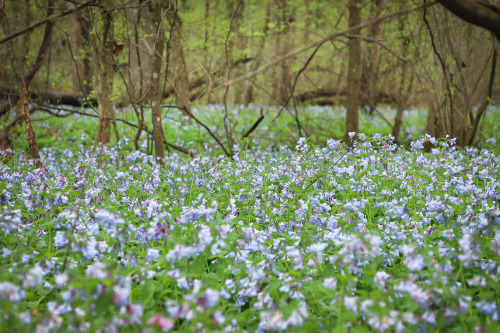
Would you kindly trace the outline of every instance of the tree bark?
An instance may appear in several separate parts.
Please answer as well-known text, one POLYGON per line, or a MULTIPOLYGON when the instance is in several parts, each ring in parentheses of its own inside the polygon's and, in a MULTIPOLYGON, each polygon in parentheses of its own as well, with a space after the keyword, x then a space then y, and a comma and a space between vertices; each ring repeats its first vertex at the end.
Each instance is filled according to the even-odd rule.
MULTIPOLYGON (((263 35, 259 41, 259 45, 256 51, 260 54, 263 54, 264 49, 266 41, 268 34, 269 26, 271 11, 271 4, 269 4, 266 14, 263 31, 263 35)), ((252 103, 254 99, 254 90, 253 84, 249 84, 245 92, 245 96, 244 101, 245 105, 252 103)), ((259 67, 263 56, 257 56, 255 62, 251 71, 256 71, 259 67)))
MULTIPOLYGON (((396 142, 400 142, 399 141, 400 130, 403 122, 403 113, 407 103, 413 82, 413 74, 409 81, 407 77, 408 67, 408 62, 404 61, 402 65, 399 86, 399 91, 398 98, 396 104, 396 115, 394 120, 394 124, 392 134, 396 142)), ((402 56, 407 57, 408 50, 410 43, 410 38, 405 36, 402 40, 402 46, 401 44, 402 52, 402 56)), ((404 36, 405 24, 409 16, 405 15, 400 18, 399 31, 402 38, 404 36)), ((404 3, 402 3, 401 7, 408 6, 404 3)))
MULTIPOLYGON (((293 14, 288 7, 287 0, 279 0, 279 5, 281 10, 283 22, 282 23, 284 27, 282 34, 283 34, 283 38, 281 40, 281 54, 286 54, 290 52, 293 48, 293 40, 291 34, 291 25, 294 20, 293 14)), ((292 69, 290 63, 292 60, 287 61, 283 61, 281 65, 279 81, 277 83, 279 90, 278 99, 281 105, 285 105, 290 95, 292 88, 292 79, 293 81, 292 69)))
MULTIPOLYGON (((348 144, 352 144, 351 138, 349 136, 349 132, 358 132, 359 128, 359 112, 360 98, 359 94, 361 86, 361 49, 360 40, 355 38, 351 38, 348 43, 348 66, 347 89, 347 99, 346 122, 346 141, 348 144)), ((348 9, 349 11, 349 27, 359 26, 361 22, 360 5, 361 5, 359 0, 350 0, 348 9)), ((360 30, 355 30, 352 34, 358 34, 360 30)))
POLYGON ((83 93, 87 96, 89 95, 92 89, 92 73, 91 69, 90 48, 90 35, 89 37, 91 27, 89 19, 82 14, 82 9, 75 14, 78 22, 79 34, 80 32, 82 42, 81 45, 83 51, 83 57, 82 61, 83 65, 83 73, 82 77, 83 83, 83 93))
POLYGON ((446 8, 460 18, 468 22, 491 31, 500 42, 500 7, 484 1, 476 0, 437 0, 446 8))
MULTIPOLYGON (((41 66, 43 59, 50 44, 53 26, 53 23, 47 22, 43 40, 37 57, 33 66, 23 78, 18 67, 17 59, 12 40, 7 40, 7 50, 10 60, 17 82, 23 115, 27 136, 28 143, 32 157, 38 167, 42 166, 36 140, 36 136, 31 123, 28 97, 27 90, 27 86, 41 66)), ((11 34, 8 20, 5 9, 5 0, 0 0, 0 19, 5 35, 8 36, 11 34)), ((48 0, 48 6, 47 15, 49 16, 54 13, 55 0, 48 0)))
MULTIPOLYGON (((376 44, 367 44, 367 54, 364 58, 368 60, 368 64, 364 66, 365 68, 362 73, 361 92, 369 102, 370 113, 371 115, 379 102, 376 98, 379 89, 383 89, 379 84, 381 56, 381 47, 376 44)), ((368 32, 373 39, 382 39, 384 31, 384 22, 372 25, 368 32)), ((372 5, 372 10, 371 17, 374 19, 379 18, 385 8, 385 4, 384 0, 376 0, 372 5)))
MULTIPOLYGON (((43 38, 42 43, 39 49, 36 59, 31 67, 22 79, 27 89, 30 83, 42 64, 50 44, 54 23, 51 21, 47 21, 46 25, 43 38)), ((0 116, 6 114, 20 99, 21 94, 11 97, 8 103, 4 104, 0 109, 0 116)), ((55 0, 48 0, 49 6, 47 11, 47 15, 50 16, 54 13, 54 6, 55 0)), ((3 25, 5 34, 9 36, 12 36, 5 31, 10 31, 6 14, 5 19, 6 25, 3 25), (5 30, 6 27, 9 30, 5 30)), ((14 49, 12 41, 10 38, 6 38, 6 43, 11 42, 12 51, 14 49)), ((5 0, 2 0, 2 3, 5 3, 5 0)), ((19 89, 21 88, 20 84, 18 88, 19 89)), ((20 69, 17 67, 18 71, 20 69)), ((18 74, 20 75, 20 71, 18 74)), ((17 58, 16 61, 17 64, 17 58)))
MULTIPOLYGON (((137 62, 137 67, 139 71, 139 83, 138 96, 136 96, 136 101, 140 101, 143 97, 143 90, 144 84, 142 63, 141 54, 139 47, 139 27, 141 20, 141 12, 143 8, 139 7, 137 13, 137 18, 136 23, 134 27, 134 35, 135 47, 137 62)), ((144 118, 144 110, 141 104, 138 110, 135 107, 134 110, 136 111, 137 121, 138 124, 136 133, 134 137, 134 145, 136 150, 140 150, 139 140, 143 130, 144 118)))
POLYGON ((182 35, 182 21, 177 12, 176 1, 172 0, 167 0, 166 16, 170 24, 170 28, 169 51, 171 55, 168 58, 168 64, 170 67, 173 74, 173 85, 177 104, 182 108, 186 110, 186 115, 190 115, 190 92, 187 65, 185 59, 182 35))
POLYGON ((100 49, 96 56, 99 57, 100 63, 98 67, 100 86, 97 93, 97 97, 99 105, 99 114, 100 114, 98 130, 95 143, 106 144, 110 142, 110 135, 111 125, 114 124, 116 140, 119 141, 119 136, 117 131, 113 107, 111 102, 113 93, 113 78, 114 74, 113 65, 114 61, 113 56, 114 33, 113 14, 114 10, 108 6, 101 11, 104 25, 100 49))
POLYGON ((155 143, 155 150, 156 160, 160 165, 164 165, 164 158, 165 156, 163 140, 164 142, 164 134, 161 116, 161 103, 162 95, 160 84, 160 77, 163 58, 163 54, 165 42, 165 38, 164 31, 161 24, 162 18, 162 9, 160 0, 155 0, 150 2, 149 9, 152 15, 154 33, 155 37, 154 42, 154 50, 150 93, 152 110, 153 135, 155 143))
MULTIPOLYGON (((247 44, 247 38, 241 32, 241 26, 244 21, 245 3, 243 0, 239 0, 233 5, 229 6, 230 10, 229 13, 233 13, 233 6, 235 11, 232 20, 232 27, 229 28, 233 31, 232 32, 236 37, 236 44, 233 39, 229 39, 229 57, 230 61, 226 66, 231 66, 235 59, 247 58, 248 54, 246 54, 247 44), (242 53, 245 51, 245 54, 242 53)), ((235 87, 234 104, 237 105, 242 104, 243 100, 243 96, 247 86, 248 82, 244 81, 235 87)), ((245 72, 245 66, 243 66, 243 71, 240 72, 239 70, 234 71, 235 76, 239 76, 245 72)))
MULTIPOLYGON (((64 105, 77 106, 98 106, 98 101, 94 98, 87 98, 83 95, 64 92, 50 91, 27 91, 28 95, 30 99, 35 100, 43 101, 50 104, 64 105)), ((13 87, 8 87, 0 86, 0 96, 19 97, 19 91, 13 87)))

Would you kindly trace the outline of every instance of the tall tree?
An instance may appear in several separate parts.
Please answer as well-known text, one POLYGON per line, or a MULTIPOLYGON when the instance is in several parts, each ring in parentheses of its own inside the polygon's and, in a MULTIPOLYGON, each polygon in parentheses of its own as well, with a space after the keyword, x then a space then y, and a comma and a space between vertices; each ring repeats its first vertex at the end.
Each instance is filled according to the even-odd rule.
MULTIPOLYGON (((265 19, 263 27, 262 37, 260 38, 258 46, 254 51, 254 57, 256 58, 251 69, 252 72, 257 70, 261 66, 262 56, 265 46, 267 37, 268 37, 270 19, 272 7, 272 2, 270 2, 267 7, 265 19)), ((245 96, 244 103, 247 105, 254 101, 254 84, 249 84, 245 92, 245 96)))
MULTIPOLYGON (((21 100, 21 105, 27 136, 28 144, 30 148, 31 154, 37 165, 41 166, 40 157, 36 140, 36 136, 31 123, 27 87, 42 64, 46 53, 50 45, 53 27, 54 23, 49 21, 46 23, 44 35, 36 60, 28 72, 23 77, 19 68, 17 58, 12 40, 7 40, 7 49, 19 92, 19 96, 15 102, 11 102, 14 104, 19 100, 21 100)), ((0 0, 0 22, 6 36, 10 36, 11 34, 8 20, 5 8, 5 0, 0 0)), ((55 4, 55 0, 48 0, 47 16, 54 14, 55 4)), ((11 109, 11 105, 6 105, 7 110, 11 109)))
MULTIPOLYGON (((376 107, 378 102, 378 96, 382 88, 378 83, 379 81, 381 57, 381 47, 375 43, 367 45, 366 55, 364 58, 364 64, 362 74, 361 91, 365 100, 367 101, 370 109, 370 115, 376 107)), ((371 5, 371 14, 370 12, 371 19, 378 19, 385 8, 384 0, 376 0, 371 5)), ((380 40, 382 38, 384 30, 384 22, 372 25, 368 32, 371 38, 380 40)))
MULTIPOLYGON (((346 126, 346 142, 352 143, 348 132, 358 132, 359 128, 359 116, 360 96, 359 96, 361 85, 361 49, 360 40, 356 38, 351 38, 348 42, 348 70, 346 96, 347 94, 346 126)), ((348 8, 349 14, 349 27, 353 27, 361 24, 360 0, 350 0, 348 8)), ((353 32, 353 34, 359 34, 359 29, 353 32)))
MULTIPOLYGON (((403 121, 403 112, 407 106, 408 99, 413 85, 414 77, 413 73, 410 74, 410 79, 408 79, 408 73, 409 65, 405 60, 402 64, 400 75, 399 90, 398 97, 396 103, 396 114, 393 127, 392 134, 398 143, 400 131, 403 121)), ((409 47, 411 40, 409 36, 405 36, 405 24, 408 18, 407 14, 400 16, 398 33, 402 37, 401 42, 402 56, 407 57, 409 47)), ((403 1, 401 4, 401 9, 403 9, 409 5, 403 1)), ((418 52, 418 47, 414 49, 418 52)))
POLYGON ((78 28, 82 43, 81 43, 83 71, 80 75, 83 86, 83 93, 87 96, 89 95, 92 89, 92 83, 91 85, 92 78, 90 44, 90 36, 89 36, 91 28, 90 19, 86 16, 82 14, 83 9, 80 9, 75 15, 78 22, 78 28))
POLYGON ((168 65, 171 69, 173 76, 173 86, 177 104, 188 114, 190 114, 190 91, 187 65, 185 57, 183 43, 184 45, 183 36, 182 20, 179 15, 177 6, 175 0, 167 0, 166 9, 166 18, 168 19, 170 26, 170 33, 168 45, 169 52, 168 59, 168 65))
POLYGON ((164 142, 164 134, 161 116, 161 105, 162 93, 160 84, 161 70, 163 59, 163 54, 165 42, 165 35, 162 26, 162 7, 161 0, 153 0, 149 2, 148 6, 152 16, 154 37, 153 65, 152 68, 150 94, 152 110, 153 136, 155 143, 155 153, 157 162, 162 165, 164 164, 164 158, 165 156, 163 140, 164 142))
POLYGON ((473 143, 480 122, 483 118, 492 96, 492 92, 495 81, 496 66, 498 53, 495 49, 494 44, 499 42, 493 34, 490 45, 483 43, 481 48, 469 47, 480 39, 483 34, 480 30, 467 26, 460 28, 456 21, 450 21, 447 11, 439 11, 434 13, 434 25, 439 26, 439 33, 436 33, 436 28, 432 26, 430 16, 424 11, 424 21, 427 27, 437 65, 441 74, 438 80, 442 88, 437 90, 435 94, 438 99, 442 99, 439 109, 439 113, 429 112, 428 116, 427 131, 437 137, 443 137, 448 135, 456 139, 457 146, 467 146, 473 143))
POLYGON ((112 104, 114 69, 113 71, 114 60, 113 56, 114 36, 114 29, 113 14, 115 10, 109 0, 103 1, 103 7, 101 13, 103 20, 103 27, 100 47, 97 47, 97 44, 94 40, 94 48, 96 52, 96 57, 99 61, 97 65, 97 73, 96 78, 100 85, 97 89, 97 96, 99 104, 99 121, 98 132, 96 138, 96 143, 106 144, 110 142, 110 137, 111 123, 115 128, 115 134, 117 142, 119 137, 114 119, 114 112, 112 104))
POLYGON ((482 27, 492 32, 500 42, 500 7, 482 0, 438 0, 440 3, 453 13, 464 20, 475 25, 482 27))

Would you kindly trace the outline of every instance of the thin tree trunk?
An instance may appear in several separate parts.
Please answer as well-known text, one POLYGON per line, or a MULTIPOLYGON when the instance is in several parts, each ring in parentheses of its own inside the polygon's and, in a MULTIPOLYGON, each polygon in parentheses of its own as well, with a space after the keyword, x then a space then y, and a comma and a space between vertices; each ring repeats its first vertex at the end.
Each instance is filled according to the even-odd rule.
MULTIPOLYGON (((14 49, 13 41, 11 40, 7 41, 7 50, 20 92, 21 105, 27 136, 28 143, 32 157, 35 160, 38 167, 42 166, 36 140, 36 136, 31 123, 27 86, 41 66, 43 59, 50 45, 51 35, 52 35, 53 23, 49 22, 46 25, 44 36, 37 58, 34 65, 27 74, 23 78, 18 67, 17 58, 14 49)), ((0 0, 0 22, 6 36, 11 34, 8 20, 5 9, 5 0, 0 0)), ((47 16, 54 14, 54 8, 55 0, 48 0, 47 16)))
MULTIPOLYGON (((141 19, 141 9, 139 6, 137 14, 137 20, 134 29, 134 36, 135 46, 137 61, 137 66, 138 64, 140 83, 139 81, 138 99, 136 96, 136 100, 139 100, 143 98, 143 88, 144 84, 142 62, 141 57, 141 53, 139 47, 139 34, 138 32, 141 19)), ((136 150, 140 150, 139 142, 140 136, 142 132, 143 128, 144 120, 144 111, 141 103, 139 107, 139 112, 136 113, 138 125, 136 133, 134 139, 134 145, 136 150)))
MULTIPOLYGON (((27 88, 35 75, 38 71, 42 64, 48 49, 49 49, 54 23, 50 21, 48 21, 45 26, 44 36, 36 58, 33 64, 26 74, 24 75, 23 80, 27 88)), ((4 105, 0 110, 0 116, 6 114, 20 99, 21 95, 17 95, 12 97, 9 102, 4 105)), ((53 15, 55 10, 54 4, 56 0, 48 0, 48 5, 47 16, 53 15)), ((4 24, 4 29, 6 28, 10 30, 8 24, 8 20, 5 14, 6 27, 4 24)), ((13 51, 14 47, 13 44, 11 44, 13 51)), ((2 3, 5 3, 5 0, 2 0, 2 3)), ((20 90, 21 86, 18 87, 20 90)))
POLYGON ((190 92, 188 76, 188 70, 186 64, 183 45, 182 32, 182 21, 178 14, 175 0, 168 0, 166 16, 171 26, 171 32, 169 49, 171 56, 167 58, 173 74, 173 85, 177 104, 184 110, 186 115, 190 115, 190 92))
MULTIPOLYGON (((348 134, 351 132, 358 132, 359 128, 359 112, 360 98, 359 94, 361 86, 361 49, 360 40, 355 38, 351 38, 348 43, 348 64, 347 91, 346 129, 346 142, 349 144, 353 144, 348 134)), ((350 0, 348 9, 349 11, 349 27, 358 26, 361 22, 360 8, 361 4, 359 0, 350 0)), ((355 30, 352 34, 359 34, 359 30, 355 30)))
MULTIPOLYGON (((23 36, 23 45, 24 49, 21 66, 22 66, 27 63, 28 63, 31 38, 33 31, 30 31, 23 36)), ((24 26, 28 27, 32 24, 33 14, 31 8, 31 1, 29 0, 25 0, 25 13, 24 11, 25 19, 24 26)), ((20 68, 21 71, 25 70, 24 68, 20 68)))
MULTIPOLYGON (((242 0, 238 0, 240 1, 235 2, 235 11, 231 29, 237 41, 235 44, 233 40, 229 40, 230 58, 230 63, 226 65, 231 67, 235 60, 247 57, 247 54, 243 54, 242 52, 247 49, 247 39, 241 32, 241 26, 244 22, 245 2, 242 0), (236 52, 233 53, 233 49, 236 44, 236 52), (236 56, 233 54, 236 53, 236 56)), ((246 89, 247 81, 245 81, 236 86, 235 89, 234 104, 237 105, 242 104, 243 100, 243 96, 246 89)), ((236 77, 242 75, 241 69, 237 69, 234 73, 236 77)), ((246 68, 245 64, 243 64, 242 69, 245 70, 246 68)), ((232 13, 233 9, 229 12, 232 13)))
POLYGON ((482 117, 484 117, 487 108, 490 102, 492 95, 493 86, 495 79, 495 75, 497 64, 498 53, 496 49, 500 44, 499 40, 493 40, 493 51, 491 67, 488 87, 487 90, 487 96, 482 104, 479 108, 466 136, 466 140, 465 144, 472 145, 481 121, 482 117))
MULTIPOLYGON (((83 91, 84 84, 83 69, 82 63, 72 58, 71 53, 68 53, 68 57, 69 61, 73 63, 72 70, 72 86, 74 94, 78 94, 83 91)), ((69 33, 69 42, 71 43, 70 47, 76 50, 77 54, 84 54, 85 50, 83 49, 83 45, 81 28, 79 24, 75 24, 70 26, 69 33)), ((48 81, 46 89, 50 90, 49 82, 48 81)), ((70 9, 75 7, 73 4, 69 4, 70 9)), ((76 13, 72 16, 77 17, 79 13, 76 13)), ((47 79, 49 76, 49 71, 47 71, 47 79)))
MULTIPOLYGON (((262 55, 264 50, 265 45, 269 28, 269 24, 270 20, 272 3, 270 3, 267 10, 265 22, 264 24, 263 35, 260 40, 259 45, 256 51, 257 53, 257 58, 254 63, 254 65, 251 71, 253 72, 259 68, 262 58, 263 57, 258 54, 262 55)), ((252 84, 247 86, 244 101, 245 105, 252 103, 254 98, 253 89, 254 88, 252 84)))
POLYGON ((116 126, 114 111, 112 106, 113 84, 113 60, 114 27, 112 14, 113 10, 109 7, 102 11, 104 22, 103 34, 99 54, 97 55, 100 59, 99 73, 100 79, 100 88, 98 92, 99 110, 100 117, 98 131, 95 143, 106 144, 110 142, 110 135, 111 125, 114 124, 116 140, 118 141, 119 137, 116 126))
MULTIPOLYGON (((370 108, 370 115, 376 107, 379 101, 375 98, 378 94, 377 90, 381 88, 378 83, 379 79, 379 70, 381 57, 380 56, 380 46, 376 44, 369 44, 367 47, 367 55, 365 58, 367 61, 362 76, 363 77, 361 87, 362 94, 364 94, 370 108)), ((385 7, 384 0, 376 0, 372 5, 371 19, 378 19, 385 7)), ((373 39, 381 39, 384 29, 384 24, 382 21, 381 23, 372 25, 368 32, 373 39)))
MULTIPOLYGON (((293 14, 288 7, 287 0, 280 0, 279 4, 281 8, 283 22, 284 28, 283 33, 282 31, 283 36, 281 40, 281 54, 286 54, 290 52, 293 48, 293 40, 291 37, 291 25, 294 20, 293 14)), ((281 105, 285 105, 290 95, 292 87, 292 71, 290 63, 292 59, 291 60, 282 62, 281 65, 281 70, 279 84, 279 100, 281 105)))
POLYGON ((204 17, 204 37, 203 46, 204 60, 204 64, 206 67, 209 63, 208 43, 209 39, 209 33, 210 35, 209 28, 210 7, 210 0, 205 0, 204 17))
MULTIPOLYGON (((89 95, 92 89, 92 77, 90 53, 90 47, 91 43, 89 33, 90 35, 90 22, 88 18, 84 16, 81 12, 77 12, 76 17, 79 24, 79 32, 81 36, 81 46, 83 51, 83 57, 82 61, 83 65, 83 74, 82 78, 83 82, 83 93, 87 96, 89 95)), ((83 9, 79 10, 82 11, 83 9)))
MULTIPOLYGON (((403 120, 403 112, 406 106, 406 105, 413 80, 413 75, 408 86, 407 84, 408 89, 405 90, 405 82, 407 82, 407 76, 408 66, 407 62, 403 62, 401 72, 399 87, 399 94, 396 107, 396 115, 394 121, 393 131, 392 134, 397 143, 400 133, 400 131, 403 120)), ((402 56, 405 57, 407 56, 410 39, 406 37, 402 39, 402 56)), ((400 18, 399 32, 402 37, 404 35, 405 25, 408 15, 405 15, 400 18)), ((404 6, 406 6, 403 2, 400 9, 402 10, 404 6)))
POLYGON ((164 142, 164 134, 161 116, 161 97, 160 77, 163 58, 163 54, 165 42, 165 35, 161 25, 162 17, 162 10, 160 0, 150 2, 149 9, 152 15, 154 33, 155 37, 154 42, 154 49, 150 91, 152 110, 153 136, 155 143, 155 153, 157 162, 162 165, 164 164, 164 158, 165 156, 163 140, 164 142))

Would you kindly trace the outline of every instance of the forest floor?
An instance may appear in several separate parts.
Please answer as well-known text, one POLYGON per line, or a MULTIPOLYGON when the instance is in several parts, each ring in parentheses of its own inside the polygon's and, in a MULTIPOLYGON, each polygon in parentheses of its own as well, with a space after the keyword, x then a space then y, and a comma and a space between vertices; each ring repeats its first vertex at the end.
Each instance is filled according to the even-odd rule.
MULTIPOLYGON (((375 134, 381 119, 362 120, 362 131, 352 148, 341 144, 341 118, 331 118, 332 108, 312 108, 300 118, 311 139, 298 138, 293 116, 282 117, 279 127, 268 119, 254 132, 255 136, 235 144, 234 161, 217 153, 216 146, 196 124, 183 125, 176 121, 180 114, 170 113, 165 120, 167 139, 197 152, 195 159, 175 152, 169 153, 163 168, 155 164, 152 156, 146 154, 147 140, 141 140, 142 150, 135 151, 129 139, 92 151, 92 118, 87 117, 37 121, 43 168, 37 168, 19 152, 0 166, 0 331, 139 331, 295 331, 356 332, 379 331, 498 331, 500 240, 500 157, 495 137, 484 136, 482 148, 457 149, 451 139, 435 140, 405 125, 406 148, 394 143, 388 127, 375 134), (42 136, 43 129, 58 134, 51 137, 42 136), (316 128, 306 121, 308 115, 320 126, 316 128), (421 150, 426 143, 433 147, 428 154, 421 150), (333 138, 322 140, 329 130, 333 138)), ((248 129, 258 115, 257 106, 251 116, 240 116, 237 108, 231 111, 234 138, 248 129)), ((214 106, 205 108, 207 124, 218 134, 222 129, 207 112, 221 112, 214 106)))

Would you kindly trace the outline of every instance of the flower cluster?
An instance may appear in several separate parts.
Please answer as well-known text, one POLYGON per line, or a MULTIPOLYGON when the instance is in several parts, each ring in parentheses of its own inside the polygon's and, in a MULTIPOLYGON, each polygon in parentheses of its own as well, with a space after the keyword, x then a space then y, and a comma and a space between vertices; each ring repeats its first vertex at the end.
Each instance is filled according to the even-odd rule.
POLYGON ((306 138, 298 139, 295 154, 287 147, 262 151, 240 147, 238 159, 201 156, 188 160, 174 154, 166 158, 164 167, 155 164, 154 159, 139 151, 127 153, 118 147, 104 147, 99 166, 90 151, 46 149, 42 152, 43 169, 37 169, 21 156, 0 167, 0 328, 23 331, 133 331, 146 328, 152 331, 298 331, 340 328, 395 332, 462 329, 499 330, 497 302, 500 246, 500 183, 498 178, 499 158, 489 150, 457 149, 451 139, 440 141, 428 136, 413 142, 408 151, 396 145, 392 136, 353 134, 349 136, 355 141, 350 148, 331 138, 325 148, 313 146, 306 138), (432 146, 431 154, 424 152, 427 142, 432 146))

